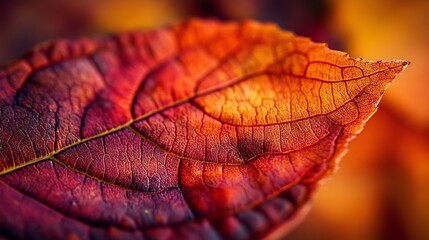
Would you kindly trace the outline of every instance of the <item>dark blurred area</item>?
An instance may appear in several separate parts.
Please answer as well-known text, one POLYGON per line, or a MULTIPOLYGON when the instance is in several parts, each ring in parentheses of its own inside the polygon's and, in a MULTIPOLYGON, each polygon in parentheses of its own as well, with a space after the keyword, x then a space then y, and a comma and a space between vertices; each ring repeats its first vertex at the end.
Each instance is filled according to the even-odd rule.
POLYGON ((387 91, 379 110, 369 122, 363 132, 350 146, 350 151, 344 158, 337 173, 322 186, 314 201, 314 206, 302 223, 288 235, 287 239, 341 239, 345 240, 408 239, 429 239, 429 93, 428 69, 429 57, 429 0, 400 1, 396 0, 208 0, 116 0, 0 0, 0 63, 4 65, 22 55, 36 43, 57 38, 72 38, 84 35, 95 36, 122 31, 145 30, 176 23, 192 17, 214 18, 224 20, 236 20, 251 19, 274 22, 284 28, 319 42, 327 42, 330 48, 349 52, 351 56, 372 60, 383 59, 402 59, 411 61, 411 66, 399 76, 387 91))

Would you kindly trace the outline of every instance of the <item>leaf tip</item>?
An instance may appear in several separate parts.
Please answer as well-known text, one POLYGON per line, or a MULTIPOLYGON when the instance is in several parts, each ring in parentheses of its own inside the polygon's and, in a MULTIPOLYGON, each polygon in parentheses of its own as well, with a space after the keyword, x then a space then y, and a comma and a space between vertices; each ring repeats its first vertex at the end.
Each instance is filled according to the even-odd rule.
POLYGON ((391 62, 395 63, 398 66, 396 67, 400 67, 400 69, 401 70, 397 71, 396 75, 400 73, 408 67, 411 63, 410 61, 402 60, 396 60, 391 62))
POLYGON ((407 68, 411 63, 412 62, 408 61, 401 60, 403 67, 403 69, 407 68))

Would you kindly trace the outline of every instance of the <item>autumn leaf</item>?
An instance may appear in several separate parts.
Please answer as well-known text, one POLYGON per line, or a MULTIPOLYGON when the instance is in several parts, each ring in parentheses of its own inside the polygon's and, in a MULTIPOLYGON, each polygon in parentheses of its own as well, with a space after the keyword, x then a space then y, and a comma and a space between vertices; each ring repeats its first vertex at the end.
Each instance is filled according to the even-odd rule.
POLYGON ((373 62, 351 59, 344 53, 330 50, 323 44, 317 44, 271 25, 248 21, 241 23, 222 23, 215 21, 190 20, 186 23, 145 33, 135 32, 94 39, 60 40, 40 45, 24 57, 0 72, 0 235, 9 238, 63 238, 82 239, 145 238, 150 239, 179 238, 229 238, 233 239, 263 237, 272 234, 274 230, 290 228, 308 204, 320 181, 333 172, 349 141, 362 129, 363 125, 374 112, 383 92, 392 80, 408 63, 403 61, 383 61, 373 62))

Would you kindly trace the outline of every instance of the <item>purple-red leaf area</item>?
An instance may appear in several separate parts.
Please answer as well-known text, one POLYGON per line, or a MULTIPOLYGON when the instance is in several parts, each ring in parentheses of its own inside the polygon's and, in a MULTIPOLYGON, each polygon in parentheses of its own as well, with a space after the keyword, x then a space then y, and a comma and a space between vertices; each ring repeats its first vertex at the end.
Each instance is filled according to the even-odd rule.
POLYGON ((267 229, 281 224, 293 215, 295 210, 307 199, 307 192, 304 185, 297 185, 290 189, 265 202, 256 205, 252 208, 231 214, 227 214, 209 219, 202 218, 188 206, 179 187, 173 187, 158 193, 147 193, 134 190, 121 188, 100 182, 81 174, 68 170, 62 166, 49 161, 45 161, 14 172, 0 181, 0 191, 2 195, 1 205, 8 206, 6 211, 0 212, 0 231, 4 237, 15 239, 70 239, 167 239, 171 238, 184 239, 206 238, 217 239, 233 239, 252 238, 265 233, 267 229), (49 224, 49 226, 40 228, 40 224, 49 224))

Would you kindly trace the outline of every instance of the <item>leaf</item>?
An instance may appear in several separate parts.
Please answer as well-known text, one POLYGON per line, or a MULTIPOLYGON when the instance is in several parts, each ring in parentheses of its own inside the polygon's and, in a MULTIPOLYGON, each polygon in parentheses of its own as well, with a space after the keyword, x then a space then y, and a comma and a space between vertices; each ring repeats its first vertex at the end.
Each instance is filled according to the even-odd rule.
POLYGON ((0 73, 0 176, 0 235, 10 238, 69 238, 90 239, 123 238, 229 238, 234 239, 266 236, 279 227, 290 228, 311 198, 321 179, 331 174, 349 142, 373 113, 387 85, 408 63, 403 61, 373 62, 351 59, 345 53, 328 50, 325 46, 280 30, 276 26, 248 21, 241 23, 221 23, 214 21, 193 20, 186 23, 145 33, 128 33, 97 39, 62 40, 41 45, 0 73))

